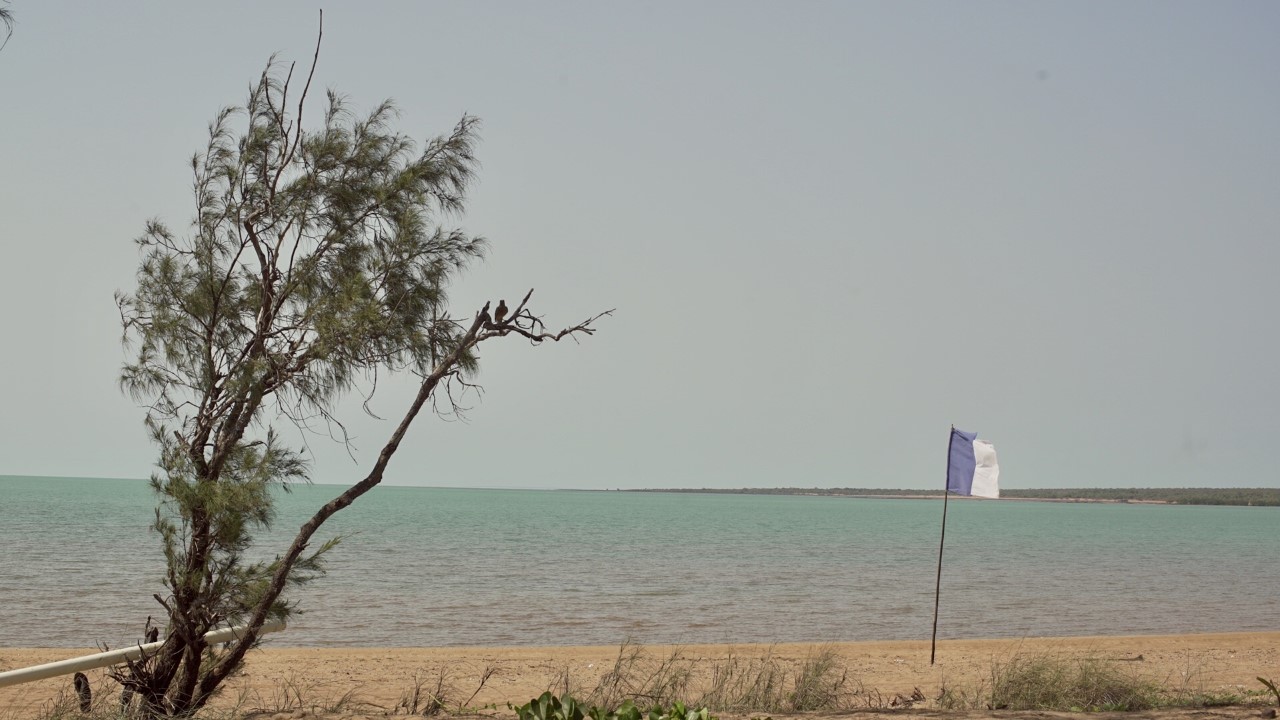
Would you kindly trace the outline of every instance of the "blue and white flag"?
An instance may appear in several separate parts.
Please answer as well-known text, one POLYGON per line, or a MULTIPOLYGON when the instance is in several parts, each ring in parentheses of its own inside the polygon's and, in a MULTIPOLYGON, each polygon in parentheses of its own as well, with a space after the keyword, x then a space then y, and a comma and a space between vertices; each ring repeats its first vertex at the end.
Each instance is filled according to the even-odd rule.
POLYGON ((962 495, 995 498, 999 497, 998 479, 999 471, 995 449, 991 443, 984 440, 978 440, 975 433, 964 432, 953 427, 950 440, 947 488, 949 492, 962 495))

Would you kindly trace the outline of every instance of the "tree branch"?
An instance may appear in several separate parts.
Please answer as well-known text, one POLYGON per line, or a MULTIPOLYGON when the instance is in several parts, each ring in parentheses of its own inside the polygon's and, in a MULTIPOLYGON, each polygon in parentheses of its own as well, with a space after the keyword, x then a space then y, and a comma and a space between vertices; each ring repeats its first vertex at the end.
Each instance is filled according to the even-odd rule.
MULTIPOLYGON (((477 312, 469 328, 457 346, 422 380, 415 398, 379 454, 369 474, 318 510, 299 530, 288 551, 280 559, 267 591, 258 602, 247 624, 248 630, 232 651, 223 657, 201 682, 200 697, 211 692, 239 665, 246 651, 258 641, 261 628, 271 608, 286 586, 294 565, 305 550, 315 532, 333 515, 347 507, 382 481, 386 469, 418 414, 441 382, 452 375, 466 353, 483 340, 506 334, 506 331, 482 333, 487 315, 483 310, 477 312)), ((579 333, 594 334, 591 323, 614 312, 610 310, 598 314, 583 322, 554 334, 544 333, 542 339, 556 340, 579 333)), ((530 295, 526 296, 520 307, 524 307, 530 295)), ((518 331, 523 335, 530 336, 525 331, 518 331)), ((203 700, 198 700, 198 706, 203 705, 203 700)))

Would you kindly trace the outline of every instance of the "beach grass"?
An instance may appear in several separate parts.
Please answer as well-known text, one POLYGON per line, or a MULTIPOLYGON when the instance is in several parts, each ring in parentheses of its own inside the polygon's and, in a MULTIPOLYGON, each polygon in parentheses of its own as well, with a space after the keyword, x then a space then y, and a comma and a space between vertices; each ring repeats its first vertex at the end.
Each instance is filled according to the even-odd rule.
POLYGON ((400 698, 394 712, 428 717, 444 713, 455 715, 469 714, 485 709, 496 709, 496 704, 478 708, 471 704, 498 670, 494 664, 486 664, 481 672, 474 689, 464 699, 455 680, 453 670, 447 666, 442 666, 432 675, 427 675, 421 672, 415 672, 411 687, 401 694, 400 698))
MULTIPOLYGON (((986 641, 948 647, 947 663, 933 668, 905 648, 858 656, 839 645, 718 646, 648 646, 628 640, 613 649, 583 648, 587 656, 560 653, 556 658, 523 651, 523 659, 514 661, 501 650, 411 656, 388 648, 377 674, 352 673, 357 665, 374 661, 369 649, 353 651, 352 657, 325 651, 314 664, 285 665, 278 674, 266 666, 250 667, 243 683, 231 686, 197 717, 211 719, 478 716, 516 720, 510 709, 545 690, 601 717, 637 709, 644 713, 681 707, 729 717, 828 718, 859 711, 998 712, 1145 712, 1151 717, 1184 717, 1178 712, 1227 706, 1275 707, 1280 697, 1263 676, 1274 671, 1275 650, 1238 650, 1257 665, 1241 667, 1232 650, 1179 649, 1175 653, 1153 641, 1117 644, 1099 638, 1065 647, 1034 640, 1002 646, 986 641), (405 658, 397 667, 390 658, 405 658)), ((70 682, 47 686, 53 697, 37 705, 17 696, 0 708, 0 720, 113 720, 140 716, 137 704, 122 714, 119 687, 104 676, 94 680, 91 712, 82 715, 70 682)))
POLYGON ((1088 712, 1129 712, 1162 709, 1257 705, 1263 697, 1263 690, 1211 688, 1198 681, 1203 669, 1194 667, 1180 673, 1180 677, 1158 681, 1141 672, 1130 662, 1141 658, 1116 658, 1044 653, 1019 653, 993 661, 989 677, 977 682, 954 687, 942 686, 935 707, 944 710, 990 710, 1088 712))
POLYGON ((1166 694, 1160 686, 1126 667, 1122 668, 1114 662, 1097 658, 1058 657, 1045 655, 1015 656, 1007 662, 993 667, 989 702, 992 709, 1082 711, 1128 711, 1147 710, 1167 703, 1166 694))
POLYGON ((841 658, 832 648, 825 646, 812 649, 798 664, 785 662, 768 649, 763 654, 734 654, 731 650, 725 658, 706 658, 686 654, 679 646, 659 654, 635 642, 627 641, 621 645, 612 666, 593 683, 564 667, 547 689, 561 696, 571 696, 583 704, 613 711, 628 701, 640 707, 683 705, 729 712, 776 712, 833 711, 853 706, 856 692, 841 658))

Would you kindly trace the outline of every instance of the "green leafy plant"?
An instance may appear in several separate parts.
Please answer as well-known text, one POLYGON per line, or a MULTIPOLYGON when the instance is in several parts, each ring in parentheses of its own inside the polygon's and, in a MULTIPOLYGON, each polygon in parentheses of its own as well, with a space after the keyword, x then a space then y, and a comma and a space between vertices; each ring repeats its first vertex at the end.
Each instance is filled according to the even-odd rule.
POLYGON ((715 720, 706 707, 694 709, 688 707, 680 701, 675 701, 667 711, 657 705, 649 711, 648 716, 649 720, 715 720))
POLYGON ((586 714, 575 699, 567 695, 563 699, 546 690, 537 698, 531 699, 529 703, 519 706, 507 705, 516 712, 519 720, 584 720, 586 714))
POLYGON ((643 720, 646 716, 634 703, 631 699, 627 699, 616 710, 610 711, 605 708, 598 706, 592 706, 588 711, 588 716, 594 720, 643 720))
POLYGON ((519 720, 597 720, 716 720, 707 707, 691 708, 677 700, 668 707, 658 704, 651 707, 647 712, 643 711, 630 699, 625 700, 615 709, 594 705, 584 711, 582 705, 570 696, 558 697, 549 690, 524 705, 515 706, 508 703, 508 707, 516 712, 519 720))
POLYGON ((1256 679, 1264 685, 1267 689, 1276 699, 1277 706, 1280 706, 1280 688, 1278 688, 1275 681, 1260 676, 1256 679))

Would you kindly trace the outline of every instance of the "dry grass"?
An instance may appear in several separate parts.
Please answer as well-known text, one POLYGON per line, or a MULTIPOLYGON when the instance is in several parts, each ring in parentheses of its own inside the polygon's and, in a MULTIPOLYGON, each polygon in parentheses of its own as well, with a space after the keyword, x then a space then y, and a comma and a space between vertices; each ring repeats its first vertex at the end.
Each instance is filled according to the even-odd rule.
POLYGON ((1016 656, 1004 664, 993 667, 990 690, 990 706, 994 709, 1086 711, 1132 711, 1149 709, 1163 704, 1164 694, 1160 686, 1129 669, 1122 669, 1113 662, 1095 658, 1069 658, 1044 655, 1016 656))
MULTIPOLYGON (((1076 711, 1124 711, 1269 703, 1280 698, 1263 687, 1217 686, 1210 681, 1220 673, 1210 660, 1190 658, 1184 668, 1159 679, 1143 673, 1143 663, 1120 661, 1138 659, 1014 652, 993 662, 985 677, 965 685, 942 685, 937 695, 929 698, 917 687, 912 694, 884 694, 851 678, 843 658, 830 646, 813 646, 802 656, 781 656, 771 647, 758 652, 701 657, 678 647, 658 651, 633 642, 622 643, 612 662, 592 675, 576 675, 566 665, 546 688, 559 696, 572 695, 582 706, 614 711, 628 701, 640 708, 684 706, 740 715, 831 713, 862 709, 881 710, 921 707, 943 710, 1076 711)), ((360 698, 359 687, 345 690, 291 674, 267 690, 242 690, 239 697, 226 697, 198 717, 221 720, 287 713, 311 715, 367 714, 428 716, 474 714, 480 711, 471 706, 497 669, 488 664, 473 689, 469 681, 460 689, 456 669, 446 666, 432 672, 419 671, 394 707, 379 707, 360 698)), ((121 720, 120 688, 101 677, 94 686, 91 712, 83 715, 69 682, 35 713, 0 710, 0 720, 121 720)))
POLYGON ((377 708, 360 699, 358 687, 339 691, 329 686, 300 678, 295 674, 289 674, 266 695, 256 691, 248 692, 239 699, 231 713, 248 717, 301 711, 312 714, 333 714, 347 712, 359 712, 377 708))
POLYGON ((727 657, 709 659, 687 655, 681 648, 675 648, 662 655, 655 655, 640 644, 629 641, 622 644, 612 666, 593 683, 574 676, 568 667, 563 668, 547 688, 559 696, 572 696, 584 705, 614 710, 628 700, 640 707, 671 706, 678 701, 689 707, 708 707, 719 711, 738 712, 835 711, 859 704, 842 660, 831 647, 816 648, 798 662, 778 658, 770 647, 763 655, 736 655, 731 651, 727 657))
POLYGON ((699 703, 718 710, 733 711, 778 712, 784 705, 788 691, 786 665, 778 660, 771 647, 759 657, 734 655, 732 649, 726 659, 710 661, 710 679, 699 699, 699 703))
POLYGON ((948 710, 1038 710, 1080 712, 1113 711, 1138 711, 1162 708, 1211 707, 1257 703, 1261 692, 1239 688, 1211 688, 1204 682, 1204 667, 1193 660, 1179 676, 1158 681, 1142 673, 1139 665, 1115 659, 1045 654, 1017 654, 993 663, 988 679, 971 686, 943 686, 936 701, 937 708, 948 710))
POLYGON ((662 656, 656 658, 642 645, 629 640, 621 645, 611 668, 599 677, 593 684, 575 677, 568 667, 563 668, 547 689, 562 697, 571 696, 583 704, 614 710, 628 699, 638 705, 667 705, 686 698, 692 676, 691 668, 695 664, 677 648, 662 656))
MULTIPOLYGON (((70 674, 55 696, 41 704, 33 716, 42 720, 108 720, 122 717, 119 688, 116 684, 103 678, 91 682, 91 705, 88 713, 81 713, 79 697, 72 687, 70 674)), ((0 717, 13 720, 23 716, 14 711, 0 717)))
POLYGON ((848 682, 848 671, 842 660, 832 647, 825 646, 811 651, 796 671, 788 700, 789 709, 800 711, 809 711, 841 709, 845 706, 848 682))
POLYGON ((412 715, 431 716, 446 712, 453 714, 465 714, 473 710, 471 704, 484 688, 488 681, 496 672, 495 665, 486 665, 474 691, 463 701, 454 681, 451 670, 446 666, 442 666, 433 677, 425 675, 420 671, 415 672, 412 686, 403 694, 393 712, 412 715))

